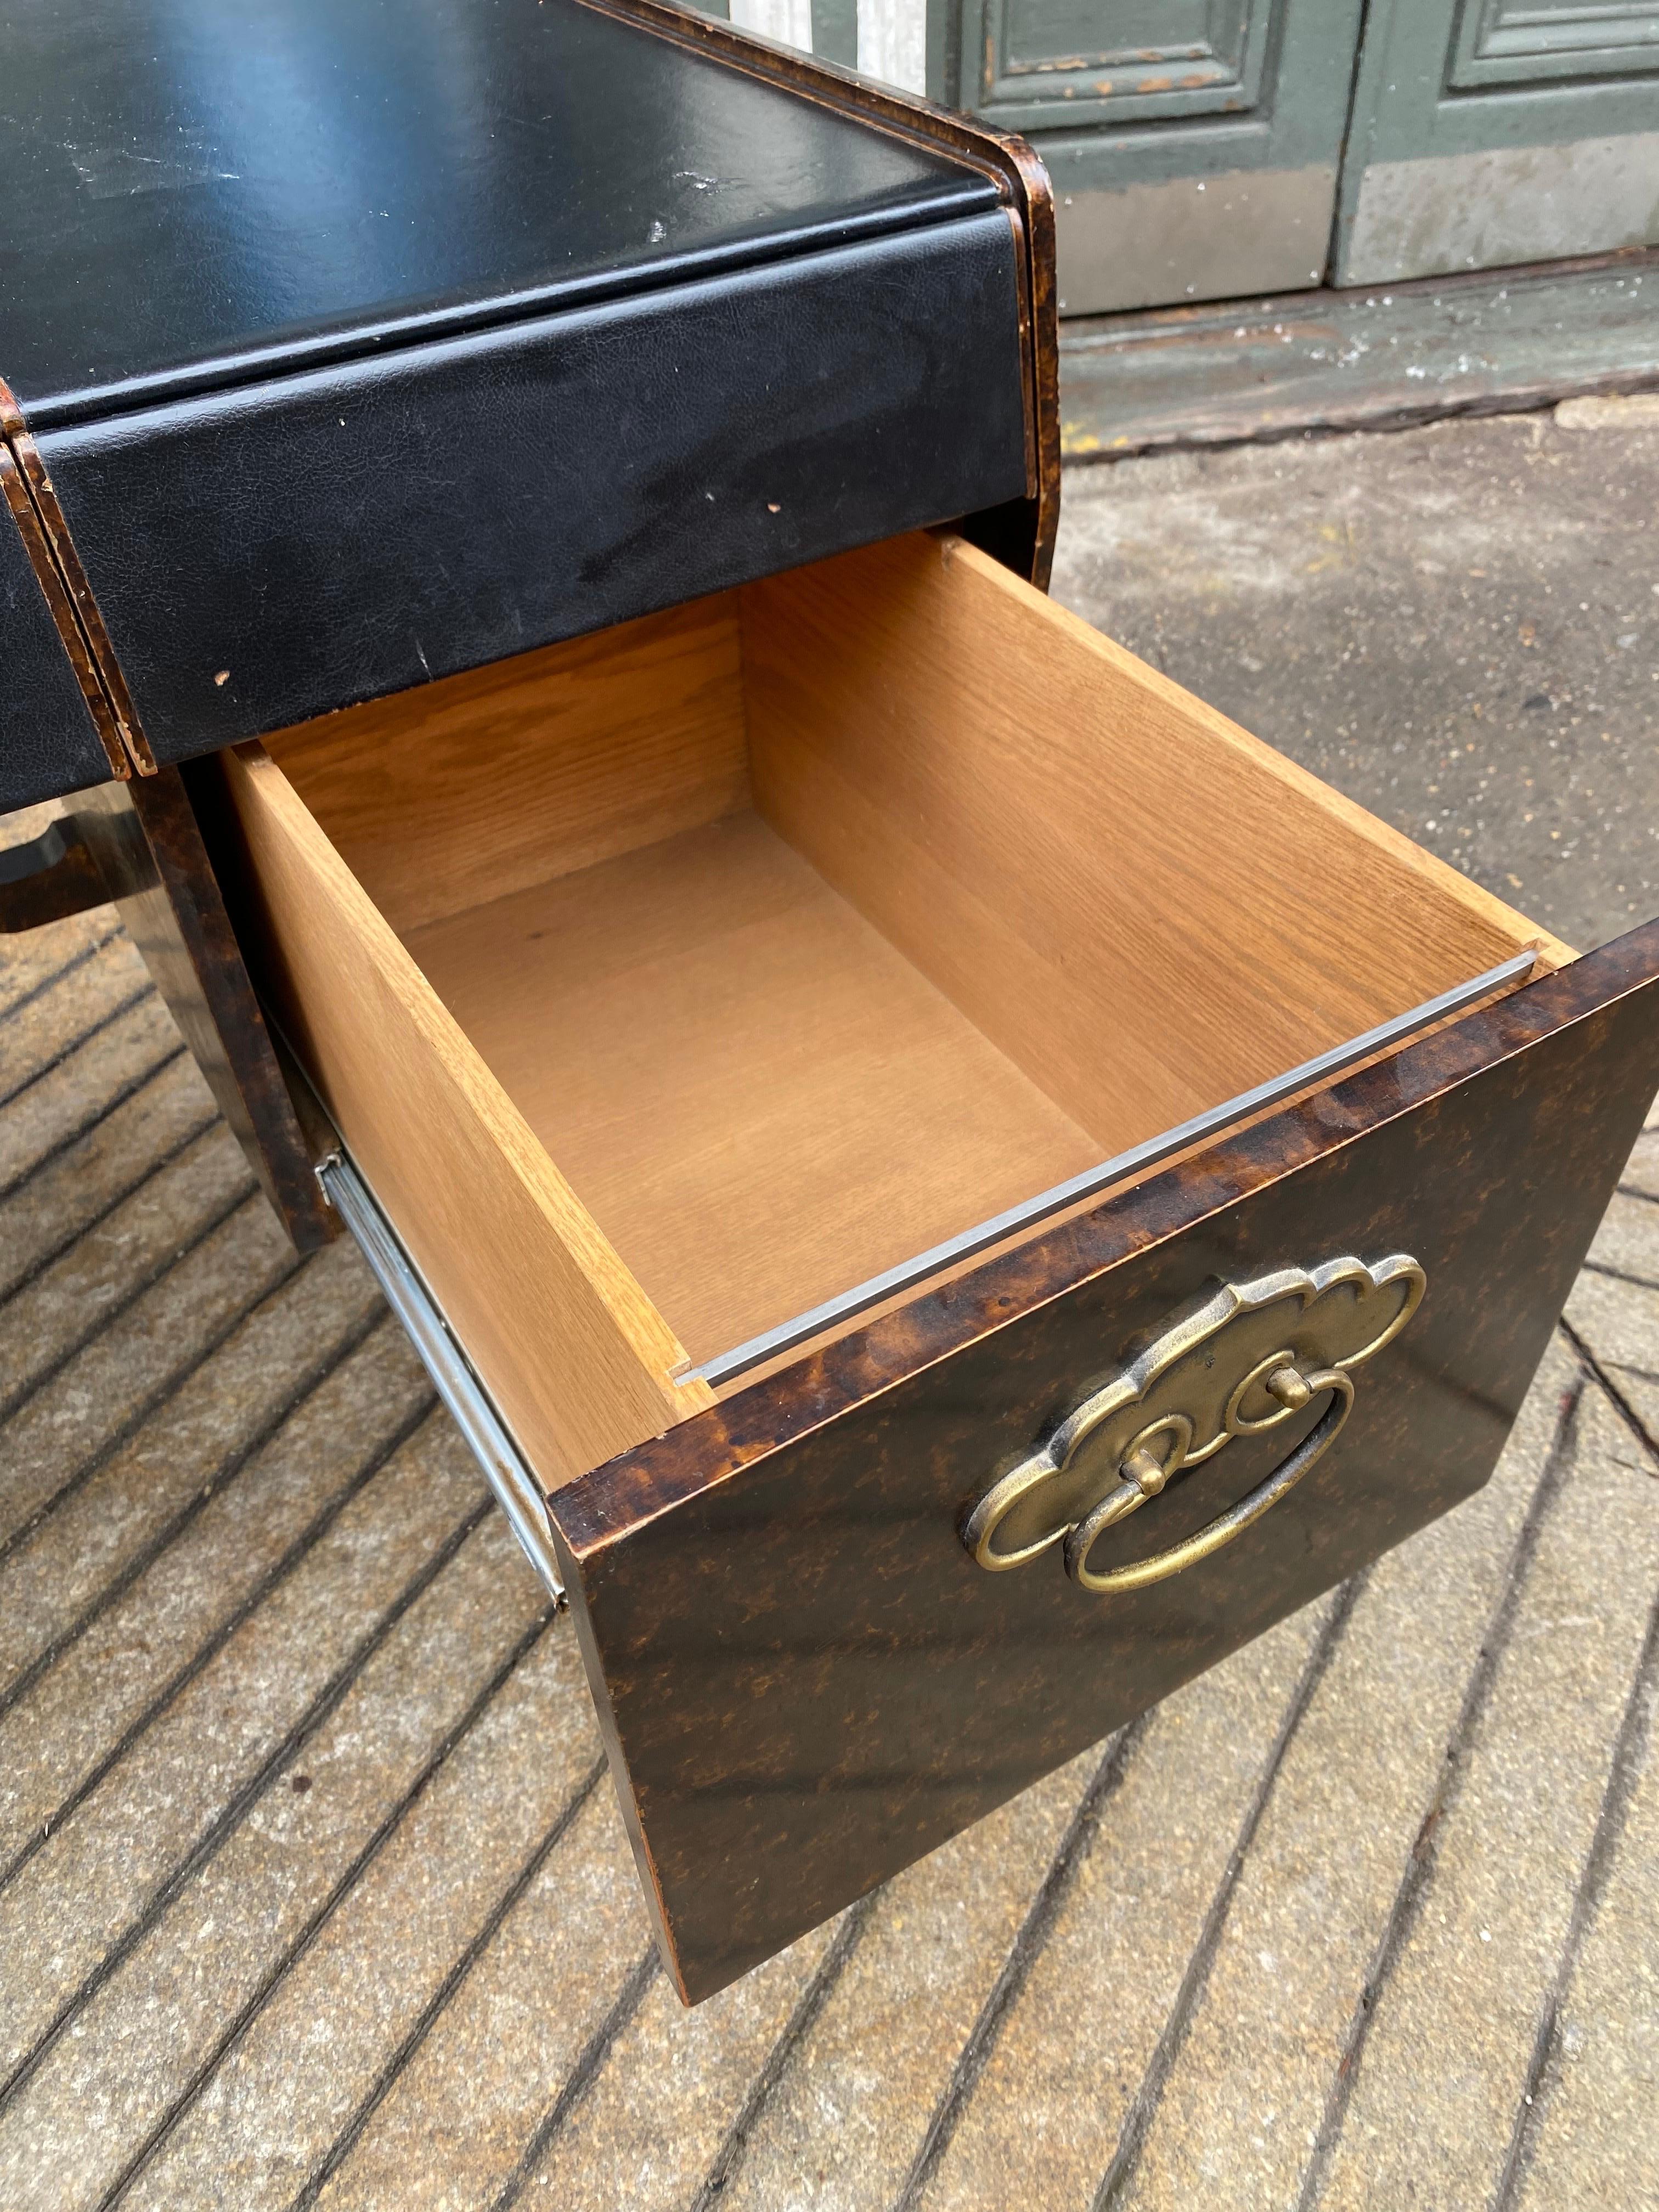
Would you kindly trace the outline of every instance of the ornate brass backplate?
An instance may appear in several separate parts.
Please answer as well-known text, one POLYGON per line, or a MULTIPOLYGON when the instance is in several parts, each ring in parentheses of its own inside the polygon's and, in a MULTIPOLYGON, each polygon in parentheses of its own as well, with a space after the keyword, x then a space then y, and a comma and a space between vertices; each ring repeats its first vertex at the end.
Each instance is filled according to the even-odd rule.
POLYGON ((1018 1567, 1058 1544, 1070 1577, 1086 1590, 1112 1593, 1158 1581, 1221 1548, 1284 1496, 1334 1442, 1354 1401, 1352 1370, 1377 1354, 1407 1326, 1425 1292, 1425 1273, 1414 1259, 1398 1254, 1369 1265, 1353 1257, 1337 1257, 1311 1270, 1287 1268, 1238 1285, 1225 1285, 1172 1321, 1145 1350, 1067 1415, 1042 1449, 994 1481, 963 1524, 963 1541, 981 1567, 999 1571, 1018 1567), (1087 1559, 1098 1536, 1157 1496, 1177 1473, 1209 1460, 1235 1437, 1274 1429, 1324 1394, 1331 1401, 1316 1426, 1261 1485, 1186 1540, 1127 1566, 1096 1573, 1087 1559))

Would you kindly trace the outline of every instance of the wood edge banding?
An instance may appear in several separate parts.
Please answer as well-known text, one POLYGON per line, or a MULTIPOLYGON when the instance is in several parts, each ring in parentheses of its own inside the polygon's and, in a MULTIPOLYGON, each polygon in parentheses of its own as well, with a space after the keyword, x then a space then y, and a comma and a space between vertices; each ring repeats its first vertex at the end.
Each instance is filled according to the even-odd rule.
POLYGON ((48 549, 40 522, 9 442, 0 441, 0 489, 56 629, 113 777, 125 781, 132 777, 132 761, 121 742, 115 719, 67 592, 48 549))
POLYGON ((158 765, 144 732, 53 485, 15 397, 3 380, 0 380, 0 427, 9 468, 0 468, 7 499, 116 779, 155 775, 158 765))

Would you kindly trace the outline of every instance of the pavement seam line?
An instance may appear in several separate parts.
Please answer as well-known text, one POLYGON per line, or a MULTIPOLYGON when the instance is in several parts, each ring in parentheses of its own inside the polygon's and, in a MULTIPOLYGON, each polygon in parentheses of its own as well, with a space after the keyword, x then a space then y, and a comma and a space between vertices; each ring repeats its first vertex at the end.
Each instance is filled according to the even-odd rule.
POLYGON ((288 2208, 288 2212, 307 2212, 349 2154, 380 2105, 385 2101, 451 2002, 464 1985, 502 1924, 585 1808, 606 1771, 607 1760, 600 1754, 451 1967, 310 2177, 288 2208))
POLYGON ((913 2212, 946 2154, 1013 2009, 1048 1942, 1061 1906, 1092 1850, 1107 1802, 1116 1791, 1151 1723, 1150 1711, 1109 1736, 1102 1758, 1076 1804, 1048 1869, 957 2059, 894 2203, 893 2212, 913 2212))
POLYGON ((156 996, 155 982, 146 981, 117 1006, 97 1018, 70 1041, 58 1047, 52 1055, 9 1091, 0 1095, 0 1111, 5 1110, 55 1071, 135 1006, 156 996))
POLYGON ((52 1073, 64 1066, 65 1062, 134 1007, 156 997, 157 988, 153 980, 145 977, 125 999, 95 1018, 68 1041, 57 1046, 49 1056, 10 1090, 0 1095, 0 1111, 3 1111, 52 1073))
POLYGON ((7 1716, 113 1604, 118 1601, 264 1448, 308 1401, 377 1329, 389 1323, 384 1307, 378 1307, 353 1324, 324 1354, 303 1370, 298 1381, 251 1436, 235 1447, 135 1552, 69 1624, 51 1638, 0 1691, 0 1721, 7 1716))
POLYGON ((398 1595, 374 1627, 319 1691, 296 1722, 237 1790, 183 1859, 158 1884, 140 1911, 61 2006, 49 2024, 0 2085, 0 2114, 25 2087, 59 2039, 171 1907, 190 1880, 210 1863, 264 1792, 270 1780, 295 1755, 337 1706, 375 1651, 495 1507, 488 1493, 478 1499, 398 1595))
POLYGON ((5 1203, 88 1134, 112 1113, 187 1055, 182 1040, 170 1048, 145 1070, 125 1081, 94 1112, 52 1142, 48 1148, 0 1188, 0 1204, 5 1203))
MULTIPOLYGON (((1063 448, 1063 467, 1078 471, 1179 453, 1224 455, 1245 447, 1328 441, 1417 433, 1459 420, 1534 416, 1571 397, 1600 395, 1607 389, 1575 377, 1564 381, 1553 379, 1468 395, 1426 396, 1419 404, 1389 398, 1384 412, 1322 413, 1319 419, 1266 423, 1219 435, 1177 434, 1144 439, 1130 436, 1100 451, 1063 448)), ((1612 370, 1613 396, 1626 397, 1654 390, 1652 367, 1645 362, 1640 368, 1612 370)), ((1449 863, 1468 875, 1468 863, 1454 857, 1449 863)), ((1062 340, 1061 361, 1068 349, 1062 340)))
POLYGON ((393 1805, 389 1807, 318 1905, 195 2067, 185 2085, 96 2203, 95 2212, 112 2212, 179 2125, 219 2069, 234 2053, 290 1973, 301 1964, 335 1915, 520 1665, 557 1618, 550 1602, 523 1632, 463 1711, 441 1735, 393 1805))
POLYGON ((58 1831, 189 1684, 194 1680, 326 1534, 337 1517, 429 1417, 439 1401, 429 1391, 352 1474, 247 1594, 173 1674, 38 1829, 0 1870, 1 1894, 54 1832, 58 1831))
POLYGON ((186 1241, 167 1251, 130 1285, 113 1305, 100 1307, 87 1328, 0 1404, 0 1427, 13 1419, 41 1391, 50 1386, 76 1358, 128 1314, 135 1304, 193 1254, 258 1190, 258 1183, 251 1179, 242 1183, 191 1232, 186 1241))
POLYGON ((1618 1388, 1592 1349, 1565 1316, 1559 1323, 1563 1334, 1589 1377, 1593 1379, 1650 1462, 1649 1473, 1659 1474, 1659 1439, 1655 1439, 1638 1413, 1618 1388))
POLYGON ((107 933, 81 951, 6 1006, 0 1009, 0 1026, 9 1021, 32 1004, 89 962, 100 951, 125 934, 118 921, 107 933))
POLYGON ((859 1947, 882 1892, 879 1888, 861 1898, 844 1911, 835 1937, 818 1963, 720 2143, 690 2208, 690 2212, 712 2212, 743 2162, 753 2131, 859 1947))
POLYGON ((96 1212, 51 1248, 33 1259, 14 1280, 0 1290, 0 1311, 11 1303, 44 1273, 87 1237, 100 1229, 119 1207, 174 1162, 192 1144, 222 1121, 216 1109, 193 1126, 112 1195, 96 1212))
POLYGON ((293 1260, 278 1277, 226 1320, 212 1337, 179 1367, 161 1377, 130 1412, 118 1427, 96 1448, 0 1542, 0 1566, 56 1511, 114 1457, 170 1399, 177 1396, 237 1332, 310 1264, 310 1256, 293 1260))
POLYGON ((606 2015, 589 2038, 553 2105, 532 2134, 515 2168, 490 2205, 489 2212, 508 2212, 519 2199, 539 2161, 571 2114, 588 2094, 617 2040, 635 2016, 660 1973, 660 1960, 653 1944, 635 1963, 606 2015))
MULTIPOLYGON (((1612 1362, 1602 1372, 1609 1374, 1615 1372, 1644 1383, 1659 1384, 1659 1370, 1641 1367, 1627 1362, 1612 1362)), ((1587 1358, 1593 1359, 1596 1358, 1593 1352, 1587 1352, 1587 1358)))
POLYGON ((1545 2081, 1558 2060, 1561 2015, 1584 1943, 1598 1914, 1633 1798, 1643 1773, 1652 1727, 1651 1698, 1659 1662, 1659 1599, 1656 1597, 1613 1746, 1607 1778, 1555 1974, 1540 2014, 1522 2097, 1516 2107, 1508 2154, 1490 2212, 1511 2212, 1532 2159, 1540 2118, 1540 2100, 1545 2081))
POLYGON ((1649 1291, 1659 1291, 1659 1280, 1632 1274, 1626 1271, 1591 1259, 1586 1259, 1583 1263, 1581 1272, 1592 1273, 1602 1277, 1649 1291))
POLYGON ((1273 1743, 1263 1765, 1158 2044, 1126 2115, 1115 2150, 1093 2199, 1091 2212, 1105 2212, 1121 2198, 1138 2166, 1148 2132, 1205 1990, 1245 1863, 1291 1746, 1328 1669, 1371 1573, 1367 1566, 1342 1584, 1300 1672, 1273 1743))
POLYGON ((1296 2203, 1295 2212, 1315 2212, 1340 2135, 1377 2008, 1395 1966, 1413 1930, 1437 1860, 1439 1830, 1461 1796, 1468 1749, 1483 1719, 1550 1511, 1559 1498, 1577 1455, 1579 1416, 1588 1378, 1582 1368, 1572 1385, 1563 1393, 1554 1434, 1510 1553, 1501 1589, 1486 1625, 1430 1801, 1410 1849, 1386 1920, 1360 1983, 1296 2203))

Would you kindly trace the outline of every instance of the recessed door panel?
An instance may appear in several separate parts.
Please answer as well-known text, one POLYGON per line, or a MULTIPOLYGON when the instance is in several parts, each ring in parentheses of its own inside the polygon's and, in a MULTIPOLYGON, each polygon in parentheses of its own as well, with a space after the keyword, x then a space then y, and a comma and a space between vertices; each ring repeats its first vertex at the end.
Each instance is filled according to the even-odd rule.
POLYGON ((1369 14, 1343 183, 1335 281, 1358 284, 1561 258, 1659 243, 1659 12, 1645 5, 1532 4, 1518 0, 1386 0, 1369 14))
POLYGON ((941 73, 929 86, 936 95, 1032 137, 1050 170, 1056 191, 1060 305, 1067 315, 1317 285, 1325 273, 1360 9, 1358 0, 963 0, 944 9, 944 33, 933 40, 941 73))

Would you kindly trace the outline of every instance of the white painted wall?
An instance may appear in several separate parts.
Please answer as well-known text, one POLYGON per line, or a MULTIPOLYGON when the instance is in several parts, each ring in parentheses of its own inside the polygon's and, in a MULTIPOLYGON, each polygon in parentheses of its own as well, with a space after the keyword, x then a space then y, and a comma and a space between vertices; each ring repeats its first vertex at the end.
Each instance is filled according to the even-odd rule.
MULTIPOLYGON (((919 94, 926 92, 927 0, 857 0, 858 67, 865 74, 919 94)), ((730 20, 736 25, 808 52, 811 50, 811 0, 730 0, 730 20)))
POLYGON ((927 16, 926 0, 858 0, 858 67, 864 73, 919 94, 926 93, 927 16))
POLYGON ((738 26, 809 52, 811 48, 811 0, 730 0, 730 20, 738 26))

